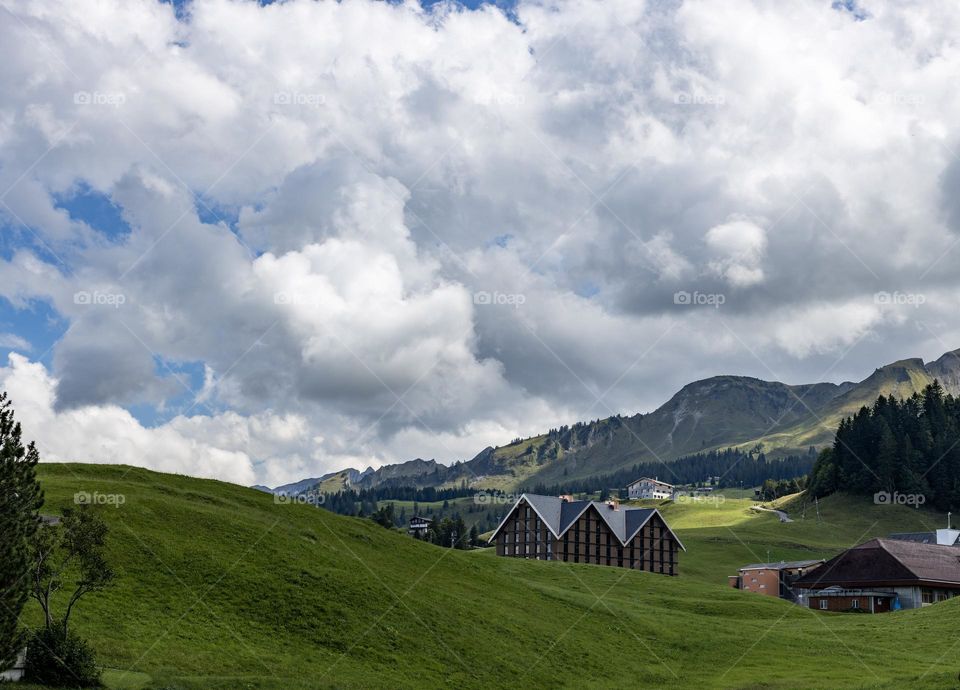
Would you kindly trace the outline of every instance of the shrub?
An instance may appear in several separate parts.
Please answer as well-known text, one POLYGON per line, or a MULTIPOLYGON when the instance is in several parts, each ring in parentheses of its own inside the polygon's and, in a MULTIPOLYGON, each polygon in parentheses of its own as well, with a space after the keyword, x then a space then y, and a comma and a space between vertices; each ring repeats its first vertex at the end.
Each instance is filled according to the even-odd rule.
POLYGON ((54 625, 49 628, 42 628, 32 634, 28 643, 25 671, 25 679, 31 682, 56 687, 101 687, 100 674, 97 668, 94 653, 87 642, 73 633, 65 633, 61 625, 54 625))

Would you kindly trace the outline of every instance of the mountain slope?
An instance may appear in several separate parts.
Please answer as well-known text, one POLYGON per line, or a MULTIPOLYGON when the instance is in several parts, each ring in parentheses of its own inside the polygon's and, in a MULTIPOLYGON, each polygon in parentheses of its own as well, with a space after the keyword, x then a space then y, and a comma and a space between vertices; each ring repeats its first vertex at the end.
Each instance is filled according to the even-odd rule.
POLYGON ((842 418, 852 415, 863 406, 871 406, 880 395, 896 397, 902 399, 920 392, 935 380, 939 380, 947 392, 960 395, 960 368, 958 354, 951 351, 934 362, 926 364, 919 358, 901 360, 877 369, 871 375, 818 408, 811 405, 813 414, 807 419, 780 433, 769 434, 754 440, 772 448, 779 448, 784 452, 797 450, 812 445, 825 445, 831 443, 837 427, 842 418))
MULTIPOLYGON (((504 687, 610 687, 632 677, 644 686, 750 688, 861 687, 866 663, 874 683, 914 687, 922 673, 926 687, 951 687, 956 670, 939 670, 943 639, 952 639, 960 600, 927 609, 877 617, 821 615, 778 601, 728 589, 724 577, 734 564, 758 560, 754 551, 781 558, 834 552, 855 535, 895 524, 910 528, 941 517, 907 508, 822 502, 823 514, 842 517, 841 530, 812 520, 785 525, 731 503, 723 508, 677 505, 676 520, 688 552, 681 557, 679 578, 594 566, 498 558, 487 552, 450 551, 416 541, 362 519, 342 517, 308 506, 274 501, 268 494, 228 484, 119 466, 41 465, 40 475, 47 498, 46 514, 72 504, 75 491, 125 495, 123 506, 96 508, 110 524, 109 556, 119 576, 111 589, 85 598, 75 613, 75 629, 93 642, 114 683, 127 668, 153 679, 149 688, 343 688, 504 687)), ((30 602, 25 617, 38 624, 39 610, 30 602)))
POLYGON ((684 455, 732 447, 751 448, 761 443, 769 457, 805 453, 809 447, 830 444, 839 421, 865 405, 871 405, 880 394, 907 398, 937 378, 948 392, 960 395, 960 349, 926 365, 921 359, 906 359, 881 367, 861 382, 790 385, 742 376, 717 376, 688 384, 652 413, 612 417, 566 426, 503 446, 486 448, 467 462, 446 466, 432 461, 416 460, 365 471, 361 477, 355 469, 326 478, 319 490, 326 491, 383 486, 455 486, 465 482, 471 486, 509 490, 611 473, 644 462, 664 461, 663 478, 670 480, 669 462, 684 455))

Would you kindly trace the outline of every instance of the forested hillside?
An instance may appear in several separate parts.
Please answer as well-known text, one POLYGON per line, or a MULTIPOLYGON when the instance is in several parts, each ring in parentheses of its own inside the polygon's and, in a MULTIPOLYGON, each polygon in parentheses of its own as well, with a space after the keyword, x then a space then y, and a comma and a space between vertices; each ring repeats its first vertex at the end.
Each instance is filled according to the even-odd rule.
POLYGON ((943 510, 956 510, 960 505, 960 400, 945 392, 936 380, 919 393, 903 400, 880 395, 872 405, 841 421, 832 446, 821 453, 814 467, 810 487, 814 495, 821 496, 838 491, 861 494, 886 493, 890 496, 878 496, 877 501, 897 501, 932 505, 943 510))

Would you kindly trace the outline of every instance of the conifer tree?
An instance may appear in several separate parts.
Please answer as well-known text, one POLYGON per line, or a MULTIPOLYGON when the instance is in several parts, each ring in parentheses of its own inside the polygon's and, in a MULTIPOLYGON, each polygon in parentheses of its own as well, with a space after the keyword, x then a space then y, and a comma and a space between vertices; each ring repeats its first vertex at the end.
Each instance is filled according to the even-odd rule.
POLYGON ((24 642, 24 634, 19 627, 19 616, 29 594, 30 544, 38 528, 39 520, 38 512, 43 503, 43 496, 34 470, 39 458, 35 444, 24 445, 21 439, 21 426, 15 420, 12 405, 5 392, 0 394, 0 671, 12 667, 24 642))

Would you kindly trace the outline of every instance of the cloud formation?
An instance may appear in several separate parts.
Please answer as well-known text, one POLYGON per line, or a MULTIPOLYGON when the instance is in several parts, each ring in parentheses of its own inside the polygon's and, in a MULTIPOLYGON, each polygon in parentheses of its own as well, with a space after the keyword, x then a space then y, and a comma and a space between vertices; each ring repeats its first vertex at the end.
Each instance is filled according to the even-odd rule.
POLYGON ((732 372, 799 382, 861 378, 882 363, 908 356, 935 357, 960 343, 953 316, 960 285, 951 259, 957 242, 956 75, 960 57, 951 47, 960 14, 945 4, 910 2, 853 13, 826 3, 791 5, 754 0, 727 3, 519 2, 512 18, 490 5, 471 12, 446 3, 428 11, 413 3, 195 0, 180 20, 170 5, 149 0, 64 3, 4 0, 1 28, 0 216, 7 239, 0 264, 0 292, 10 321, 51 309, 65 325, 50 355, 4 324, 1 347, 16 350, 2 376, 48 459, 126 462, 250 483, 276 483, 338 468, 428 457, 465 459, 484 447, 575 420, 649 410, 693 378, 732 372), (119 208, 125 230, 108 229, 99 217, 67 209, 84 189, 119 208), (879 295, 924 295, 924 300, 877 299, 879 295))

